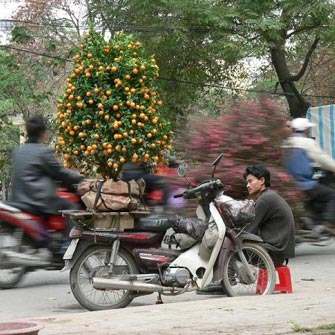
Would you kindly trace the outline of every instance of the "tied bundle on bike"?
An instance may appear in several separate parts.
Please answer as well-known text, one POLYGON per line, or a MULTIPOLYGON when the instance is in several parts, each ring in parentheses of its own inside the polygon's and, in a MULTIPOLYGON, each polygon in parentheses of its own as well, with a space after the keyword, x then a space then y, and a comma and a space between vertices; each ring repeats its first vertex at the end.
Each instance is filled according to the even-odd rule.
POLYGON ((115 181, 111 179, 104 180, 92 179, 87 179, 78 185, 78 192, 81 196, 81 198, 88 210, 93 210, 97 212, 124 211, 130 211, 137 210, 142 203, 143 195, 145 187, 145 182, 143 179, 126 181, 120 180, 115 181))
POLYGON ((226 221, 230 222, 231 226, 236 227, 242 227, 246 225, 252 221, 255 217, 255 201, 247 199, 243 200, 236 200, 228 196, 222 194, 218 198, 217 196, 216 202, 221 210, 221 214, 225 219, 226 221))
POLYGON ((175 233, 174 232, 173 236, 181 250, 185 250, 189 248, 198 242, 201 242, 202 239, 208 226, 208 223, 201 219, 195 218, 187 218, 177 215, 172 218, 168 219, 170 224, 175 233))
MULTIPOLYGON (((215 201, 219 209, 221 215, 228 227, 233 228, 242 229, 255 218, 255 201, 247 199, 243 200, 237 200, 223 194, 222 194, 217 197, 215 201)), ((215 245, 217 241, 219 233, 218 232, 218 228, 215 222, 210 222, 203 236, 202 241, 202 251, 203 255, 211 251, 215 245)))

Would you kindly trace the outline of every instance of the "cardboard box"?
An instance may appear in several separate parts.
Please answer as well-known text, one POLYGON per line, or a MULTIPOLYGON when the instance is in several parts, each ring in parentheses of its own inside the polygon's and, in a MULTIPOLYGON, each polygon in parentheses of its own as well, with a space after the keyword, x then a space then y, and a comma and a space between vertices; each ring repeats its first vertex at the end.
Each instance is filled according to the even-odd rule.
POLYGON ((118 213, 111 215, 107 215, 110 213, 105 213, 103 214, 95 214, 92 218, 92 227, 96 230, 120 230, 133 229, 134 227, 134 218, 133 216, 129 214, 118 213))

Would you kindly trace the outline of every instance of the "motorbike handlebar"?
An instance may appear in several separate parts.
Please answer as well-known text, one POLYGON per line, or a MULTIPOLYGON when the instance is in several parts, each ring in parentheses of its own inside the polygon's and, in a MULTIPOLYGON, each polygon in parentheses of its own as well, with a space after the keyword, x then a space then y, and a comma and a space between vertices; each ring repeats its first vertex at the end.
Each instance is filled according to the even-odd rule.
POLYGON ((217 191, 222 190, 224 186, 219 178, 215 180, 212 180, 206 181, 199 185, 195 187, 189 189, 185 191, 181 194, 177 194, 172 197, 176 198, 183 197, 183 198, 188 199, 196 198, 197 194, 202 191, 207 189, 208 190, 212 190, 217 191))

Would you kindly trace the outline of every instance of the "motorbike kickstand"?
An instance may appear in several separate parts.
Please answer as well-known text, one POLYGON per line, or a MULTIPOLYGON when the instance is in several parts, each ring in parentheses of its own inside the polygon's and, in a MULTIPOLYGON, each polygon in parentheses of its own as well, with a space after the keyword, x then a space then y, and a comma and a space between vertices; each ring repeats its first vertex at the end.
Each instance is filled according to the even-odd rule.
POLYGON ((156 299, 156 304, 163 304, 164 303, 162 299, 161 294, 162 293, 158 292, 157 301, 156 299))

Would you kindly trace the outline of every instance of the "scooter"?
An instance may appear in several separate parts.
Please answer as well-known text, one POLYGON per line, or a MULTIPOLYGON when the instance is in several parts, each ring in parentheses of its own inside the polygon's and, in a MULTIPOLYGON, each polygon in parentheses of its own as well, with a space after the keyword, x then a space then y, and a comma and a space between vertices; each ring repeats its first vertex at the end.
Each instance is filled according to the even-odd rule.
MULTIPOLYGON (((322 217, 323 205, 314 201, 305 201, 304 206, 304 214, 297 221, 296 236, 295 240, 297 245, 304 243, 319 246, 326 246, 333 242, 335 237, 335 227, 325 226, 320 219, 322 217)), ((315 169, 314 178, 318 180, 319 183, 335 189, 335 174, 325 170, 319 169, 315 169)))
MULTIPOLYGON (((64 262, 62 258, 64 253, 64 244, 68 239, 65 232, 66 224, 66 219, 62 214, 43 217, 32 213, 22 204, 0 201, 0 288, 7 289, 15 287, 22 279, 25 273, 40 269, 55 270, 60 269, 64 266, 64 262)), ((65 189, 58 190, 58 196, 69 200, 73 202, 77 203, 81 200, 75 194, 71 193, 65 189)))
MULTIPOLYGON (((209 230, 216 228, 217 233, 213 248, 208 250, 201 241, 195 240, 191 243, 176 243, 176 235, 171 228, 171 220, 163 216, 159 219, 148 216, 135 220, 134 226, 128 230, 119 227, 108 229, 93 228, 85 218, 86 213, 70 212, 63 213, 75 220, 76 215, 84 215, 77 222, 80 229, 74 228, 70 235, 74 238, 64 256, 66 264, 63 270, 70 269, 70 284, 72 292, 79 303, 88 310, 100 310, 127 307, 135 297, 158 292, 158 302, 162 302, 162 295, 174 296, 199 289, 203 289, 210 283, 219 282, 224 292, 229 296, 271 294, 275 288, 276 274, 272 260, 262 245, 263 241, 257 236, 243 231, 243 228, 235 229, 226 225, 216 200, 223 193, 224 185, 221 180, 214 177, 215 169, 223 157, 221 153, 213 163, 213 173, 209 180, 196 186, 191 185, 182 193, 174 196, 188 200, 195 199, 199 203, 196 213, 200 221, 206 223, 209 230)), ((178 169, 178 174, 186 178, 187 164, 181 164, 178 169)))

